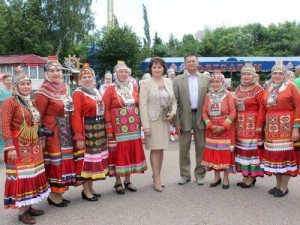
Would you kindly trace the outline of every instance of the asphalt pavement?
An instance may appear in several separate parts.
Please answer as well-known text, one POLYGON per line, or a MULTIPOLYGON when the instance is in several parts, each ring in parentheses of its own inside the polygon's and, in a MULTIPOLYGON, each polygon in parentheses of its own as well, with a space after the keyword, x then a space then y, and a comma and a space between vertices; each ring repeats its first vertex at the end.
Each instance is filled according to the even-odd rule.
MULTIPOLYGON (((235 185, 241 178, 240 174, 230 175, 230 188, 224 191, 221 186, 210 188, 209 184, 213 179, 213 172, 208 172, 205 178, 206 182, 204 186, 197 186, 195 179, 183 186, 178 186, 179 174, 179 162, 178 141, 170 143, 170 148, 164 151, 164 159, 162 175, 162 180, 165 187, 162 193, 154 191, 152 186, 151 169, 149 159, 150 150, 145 150, 148 164, 148 169, 145 173, 132 176, 132 183, 138 188, 138 192, 134 193, 127 192, 122 196, 117 195, 113 190, 114 178, 94 182, 94 188, 103 195, 97 202, 90 202, 81 199, 81 187, 72 187, 65 193, 64 197, 72 201, 67 208, 58 208, 48 205, 46 199, 35 207, 46 210, 42 217, 36 217, 37 224, 44 225, 120 225, 137 225, 141 224, 150 225, 180 225, 184 224, 191 225, 287 225, 300 225, 300 177, 291 178, 289 188, 289 194, 282 198, 275 198, 266 192, 275 185, 275 177, 258 178, 254 188, 243 189, 235 185)), ((6 210, 2 208, 0 212, 0 225, 6 225, 23 224, 17 220, 17 210, 6 210)), ((0 163, 0 190, 1 202, 3 202, 3 193, 5 177, 4 165, 0 163)), ((192 168, 194 168, 194 148, 191 149, 192 168)))

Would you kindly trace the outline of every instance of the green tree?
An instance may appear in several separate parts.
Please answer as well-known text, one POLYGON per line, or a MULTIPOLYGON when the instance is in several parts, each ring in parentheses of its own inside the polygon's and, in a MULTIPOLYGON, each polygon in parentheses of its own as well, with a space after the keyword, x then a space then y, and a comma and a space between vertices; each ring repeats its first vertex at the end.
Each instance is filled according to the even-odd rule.
POLYGON ((199 55, 201 54, 200 51, 200 46, 201 46, 200 42, 196 39, 194 37, 192 34, 188 34, 183 36, 182 42, 179 49, 177 51, 177 55, 182 56, 190 52, 193 52, 199 55))
POLYGON ((153 46, 157 45, 161 45, 163 42, 161 38, 159 37, 157 32, 156 31, 153 39, 153 46))
POLYGON ((18 0, 9 0, 7 2, 5 19, 7 24, 6 30, 3 34, 5 41, 5 45, 6 47, 4 53, 7 54, 21 54, 32 53, 44 56, 50 53, 52 47, 49 41, 45 40, 46 31, 41 14, 41 0, 30 0, 26 1, 18 0))
POLYGON ((131 28, 126 25, 122 27, 115 27, 104 34, 103 38, 99 41, 98 46, 99 50, 96 57, 99 59, 101 72, 103 73, 107 70, 112 71, 118 60, 123 60, 133 70, 133 74, 137 74, 139 70, 140 64, 140 50, 141 44, 136 34, 132 32, 131 28))
POLYGON ((144 27, 144 32, 145 38, 143 39, 144 41, 144 46, 148 46, 146 47, 150 48, 151 44, 150 30, 150 26, 148 20, 147 10, 145 5, 143 4, 142 3, 143 11, 144 27))
MULTIPOLYGON (((7 7, 5 1, 6 0, 0 0, 0 29, 1 31, 6 31, 7 29, 6 9, 7 7)), ((4 32, 2 32, 2 35, 0 35, 0 54, 5 54, 6 45, 5 44, 5 37, 4 32)))
POLYGON ((94 27, 94 21, 93 14, 91 8, 92 0, 87 0, 83 1, 79 0, 41 0, 42 4, 44 23, 47 29, 47 39, 52 41, 51 42, 54 47, 53 52, 54 54, 58 53, 62 56, 67 55, 71 49, 91 31, 94 27))
POLYGON ((180 56, 182 55, 178 54, 178 50, 181 48, 182 44, 182 43, 177 40, 173 35, 172 33, 169 38, 169 40, 167 44, 167 46, 169 50, 169 56, 173 57, 180 56))

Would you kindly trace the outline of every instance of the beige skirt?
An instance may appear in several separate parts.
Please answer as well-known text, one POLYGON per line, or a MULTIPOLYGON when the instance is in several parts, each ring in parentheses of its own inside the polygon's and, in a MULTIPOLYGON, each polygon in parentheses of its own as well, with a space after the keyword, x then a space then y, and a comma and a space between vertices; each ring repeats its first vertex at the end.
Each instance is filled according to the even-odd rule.
POLYGON ((162 112, 160 112, 158 119, 155 121, 149 121, 150 124, 151 134, 150 136, 145 135, 145 147, 148 149, 168 149, 169 145, 170 136, 169 132, 169 128, 170 124, 167 120, 162 120, 162 112))

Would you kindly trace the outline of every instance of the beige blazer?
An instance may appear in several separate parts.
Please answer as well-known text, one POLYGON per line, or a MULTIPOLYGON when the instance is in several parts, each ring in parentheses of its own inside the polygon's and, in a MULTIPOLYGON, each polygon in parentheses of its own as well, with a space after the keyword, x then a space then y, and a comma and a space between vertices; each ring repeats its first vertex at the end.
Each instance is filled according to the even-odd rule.
MULTIPOLYGON (((190 97, 189 90, 188 77, 188 73, 183 74, 178 76, 174 79, 173 84, 173 88, 174 92, 177 102, 177 111, 176 116, 174 120, 174 125, 181 125, 181 129, 184 131, 188 131, 191 130, 194 124, 192 124, 192 117, 190 97)), ((205 129, 205 125, 202 116, 202 110, 206 94, 208 92, 208 88, 210 81, 210 77, 201 73, 197 72, 198 80, 198 103, 196 116, 197 120, 197 124, 196 124, 199 129, 205 129)))
MULTIPOLYGON (((142 81, 139 96, 139 105, 141 121, 142 125, 144 129, 150 128, 149 120, 150 121, 154 121, 158 119, 161 109, 159 97, 158 87, 154 80, 151 78, 142 81)), ((163 78, 164 80, 164 84, 168 93, 169 93, 170 97, 168 104, 171 108, 171 112, 175 114, 176 113, 177 105, 173 90, 172 82, 171 80, 167 78, 163 78)))

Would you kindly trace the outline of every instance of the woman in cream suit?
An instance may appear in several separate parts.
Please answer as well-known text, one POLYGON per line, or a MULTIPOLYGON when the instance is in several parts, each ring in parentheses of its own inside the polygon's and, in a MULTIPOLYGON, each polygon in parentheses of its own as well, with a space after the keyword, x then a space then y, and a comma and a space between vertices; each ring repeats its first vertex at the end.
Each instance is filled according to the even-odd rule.
POLYGON ((174 94, 171 80, 163 77, 167 69, 165 61, 159 57, 153 57, 149 64, 149 71, 152 77, 149 79, 143 81, 141 86, 139 100, 140 98, 140 108, 141 120, 145 135, 145 144, 147 149, 151 149, 150 160, 153 173, 153 186, 156 191, 162 192, 162 187, 160 176, 163 159, 163 150, 168 148, 170 139, 169 132, 169 126, 176 112, 177 106, 176 100, 174 94))

